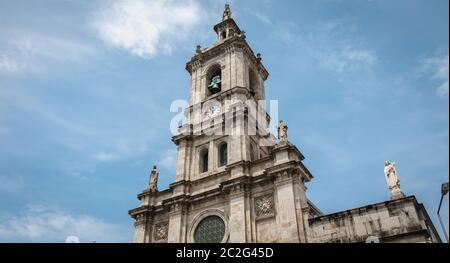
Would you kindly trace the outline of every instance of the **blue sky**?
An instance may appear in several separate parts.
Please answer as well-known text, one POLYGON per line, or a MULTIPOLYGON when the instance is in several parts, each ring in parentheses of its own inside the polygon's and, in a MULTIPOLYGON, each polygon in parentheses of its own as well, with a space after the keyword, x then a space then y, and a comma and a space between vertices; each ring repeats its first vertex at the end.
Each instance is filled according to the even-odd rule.
MULTIPOLYGON (((0 0, 0 242, 63 242, 69 234, 78 236, 82 242, 131 242, 133 234, 133 222, 126 211, 139 205, 135 195, 145 188, 152 164, 160 167, 159 189, 166 188, 175 178, 175 147, 171 141, 170 120, 176 114, 169 112, 171 101, 188 98, 190 79, 184 65, 194 53, 196 44, 206 47, 215 42, 214 24, 220 21, 224 1, 112 1, 0 0)), ((270 75, 266 83, 267 99, 279 100, 279 117, 289 125, 289 139, 306 155, 305 163, 315 177, 308 185, 308 197, 326 213, 334 212, 386 200, 389 195, 383 173, 383 160, 396 161, 403 191, 424 203, 438 228, 436 212, 440 196, 440 185, 449 179, 449 105, 448 0, 400 0, 332 0, 304 1, 245 0, 230 1, 234 19, 247 34, 247 40, 256 52, 260 52, 270 75)), ((448 230, 448 196, 444 202, 444 219, 448 230)))

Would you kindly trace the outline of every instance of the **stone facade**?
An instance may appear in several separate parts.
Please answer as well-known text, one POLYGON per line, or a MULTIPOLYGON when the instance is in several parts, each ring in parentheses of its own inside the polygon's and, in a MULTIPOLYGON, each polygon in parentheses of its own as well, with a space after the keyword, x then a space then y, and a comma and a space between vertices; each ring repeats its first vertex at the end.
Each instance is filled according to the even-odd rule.
POLYGON ((301 163, 302 154, 291 144, 282 146, 275 146, 270 155, 253 162, 243 162, 233 167, 227 167, 196 180, 182 180, 171 184, 169 189, 155 193, 146 190, 138 196, 142 204, 129 212, 137 220, 136 227, 135 242, 160 242, 165 239, 159 237, 158 227, 168 225, 168 235, 167 242, 193 242, 196 225, 207 216, 216 215, 222 218, 226 226, 224 242, 306 242, 306 234, 305 230, 311 213, 310 209, 301 209, 309 207, 310 203, 306 198, 306 188, 303 183, 313 178, 308 171, 301 163), (232 176, 232 169, 240 169, 245 170, 243 174, 232 176), (286 155, 286 159, 276 162, 276 156, 286 155))
POLYGON ((255 55, 245 39, 245 34, 231 17, 231 11, 227 5, 222 21, 214 27, 219 41, 210 48, 197 47, 196 53, 185 66, 192 78, 188 107, 185 112, 188 122, 179 128, 179 134, 172 138, 177 148, 176 180, 165 191, 152 191, 149 187, 138 195, 140 206, 128 212, 136 220, 134 242, 234 242, 345 242, 362 242, 370 236, 387 237, 412 233, 408 240, 424 242, 434 241, 431 236, 434 229, 424 209, 411 197, 326 216, 307 199, 305 183, 309 182, 313 177, 303 163, 304 157, 297 147, 288 141, 286 134, 278 144, 269 143, 277 141, 274 136, 266 133, 270 117, 262 106, 257 108, 259 115, 251 114, 242 102, 265 100, 264 82, 268 76, 260 55, 255 55), (263 117, 254 132, 242 134, 256 119, 260 120, 261 112, 263 117))
POLYGON ((390 243, 395 242, 412 243, 410 242, 418 243, 439 242, 441 241, 423 205, 418 203, 414 196, 409 196, 403 198, 370 205, 336 213, 314 217, 309 219, 309 242, 323 243, 324 242, 342 243, 357 242, 379 242, 390 243))

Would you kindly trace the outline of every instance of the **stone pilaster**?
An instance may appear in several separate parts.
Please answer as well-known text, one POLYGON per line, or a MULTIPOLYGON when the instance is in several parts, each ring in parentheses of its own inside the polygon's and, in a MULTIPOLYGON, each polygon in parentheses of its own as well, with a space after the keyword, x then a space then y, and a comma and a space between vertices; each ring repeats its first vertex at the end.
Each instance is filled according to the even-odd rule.
POLYGON ((151 228, 150 226, 152 222, 152 218, 150 213, 149 212, 148 208, 150 207, 146 206, 144 207, 135 209, 130 215, 134 216, 135 222, 134 224, 135 230, 133 242, 136 243, 143 243, 150 242, 149 236, 151 235, 151 228))
POLYGON ((169 219, 168 234, 167 243, 182 243, 186 242, 186 228, 185 223, 186 217, 185 219, 187 205, 182 201, 174 201, 170 206, 169 219))
POLYGON ((292 176, 288 171, 283 171, 278 174, 275 182, 276 190, 277 209, 276 222, 278 227, 279 235, 279 242, 293 242, 297 243, 300 242, 299 231, 297 221, 294 188, 292 176))
POLYGON ((187 153, 188 149, 187 144, 187 140, 181 140, 178 145, 177 163, 176 168, 176 181, 179 181, 186 180, 186 165, 190 164, 188 159, 187 161, 188 156, 187 153))
POLYGON ((251 227, 250 220, 250 204, 249 191, 247 182, 247 178, 242 177, 232 181, 225 186, 226 191, 229 192, 230 207, 229 228, 230 232, 229 241, 231 243, 241 243, 250 242, 251 238, 251 229, 247 229, 251 227))
POLYGON ((299 176, 300 175, 294 174, 293 180, 294 198, 295 207, 296 215, 296 219, 298 230, 299 235, 299 239, 301 243, 306 243, 307 241, 307 233, 309 225, 307 224, 305 225, 303 209, 302 208, 307 206, 306 192, 306 188, 303 183, 299 176))
POLYGON ((139 215, 136 217, 136 221, 134 224, 135 228, 134 241, 132 242, 137 243, 145 243, 146 241, 146 232, 147 226, 146 228, 147 222, 147 220, 146 220, 144 215, 139 215))

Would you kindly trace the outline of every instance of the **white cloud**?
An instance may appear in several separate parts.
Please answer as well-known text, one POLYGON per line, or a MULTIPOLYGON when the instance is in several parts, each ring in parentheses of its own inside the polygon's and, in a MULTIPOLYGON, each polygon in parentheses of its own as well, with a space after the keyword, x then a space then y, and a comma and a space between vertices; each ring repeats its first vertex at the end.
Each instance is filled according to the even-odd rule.
POLYGON ((433 79, 440 82, 439 86, 436 88, 437 92, 440 96, 448 96, 449 92, 449 55, 445 53, 445 55, 422 58, 419 63, 420 63, 420 74, 431 74, 431 79, 433 79))
POLYGON ((7 41, 0 46, 0 73, 13 73, 32 72, 34 73, 43 71, 50 65, 55 62, 74 63, 82 63, 87 56, 93 54, 94 50, 90 47, 82 43, 52 36, 28 33, 21 35, 12 35, 8 37, 15 40, 7 41))
POLYGON ((90 55, 95 51, 90 47, 83 43, 66 39, 59 37, 45 35, 29 34, 27 36, 23 36, 13 42, 17 49, 33 58, 35 57, 39 58, 42 57, 59 61, 70 62, 82 62, 85 55, 90 55))
POLYGON ((5 55, 1 55, 0 58, 0 74, 1 72, 10 73, 15 73, 21 70, 22 66, 17 61, 12 58, 5 55))
POLYGON ((207 14, 197 2, 192 0, 154 0, 150 1, 136 0, 126 0, 124 1, 114 1, 109 5, 98 11, 94 16, 95 17, 92 23, 100 38, 111 46, 124 49, 138 56, 145 58, 149 58, 159 53, 171 53, 174 48, 182 41, 195 32, 196 27, 207 14))
POLYGON ((319 26, 317 30, 308 41, 310 42, 309 49, 311 54, 318 59, 321 66, 327 70, 339 73, 348 72, 353 72, 368 69, 377 62, 377 57, 375 51, 364 46, 360 43, 361 41, 354 37, 358 31, 356 27, 350 24, 340 20, 331 20, 323 23, 319 26))
POLYGON ((445 82, 440 85, 437 89, 438 94, 441 96, 448 96, 449 92, 449 82, 447 79, 445 82))
POLYGON ((351 72, 358 71, 364 69, 370 68, 377 60, 375 53, 371 50, 365 49, 360 49, 350 46, 346 46, 339 50, 324 50, 321 52, 316 53, 317 58, 319 58, 321 64, 324 68, 328 70, 333 71, 340 73, 345 72, 351 72))
POLYGON ((53 209, 43 206, 29 206, 17 215, 12 216, 8 215, 2 215, 0 223, 0 241, 5 242, 64 242, 68 236, 77 236, 81 242, 91 242, 94 240, 97 242, 130 242, 127 237, 126 229, 116 224, 112 224, 88 215, 74 215, 58 209, 53 209))
POLYGON ((110 152, 99 152, 94 154, 93 153, 92 158, 95 160, 102 162, 108 162, 115 161, 119 159, 119 157, 117 154, 110 152))
POLYGON ((298 45, 299 49, 307 51, 321 68, 328 71, 339 73, 356 72, 364 70, 370 70, 377 62, 378 58, 375 50, 366 46, 362 40, 358 38, 358 29, 354 24, 341 20, 330 20, 323 22, 312 28, 301 28, 296 25, 274 25, 275 33, 288 44, 298 45))
POLYGON ((118 137, 112 138, 110 140, 114 142, 109 142, 108 150, 102 151, 97 152, 92 155, 92 159, 96 161, 103 162, 113 162, 122 160, 138 155, 142 154, 148 151, 148 148, 145 141, 140 140, 136 140, 136 138, 122 138, 118 137))
POLYGON ((260 12, 254 11, 256 10, 249 9, 245 9, 248 13, 256 18, 263 23, 267 25, 268 25, 272 26, 273 24, 270 18, 266 15, 260 12))
POLYGON ((73 133, 80 135, 91 136, 98 135, 98 132, 94 129, 77 122, 65 117, 61 112, 54 109, 48 104, 41 102, 31 95, 19 89, 15 89, 14 92, 0 93, 0 101, 6 105, 13 105, 19 108, 33 113, 39 116, 43 119, 55 125, 73 133))
POLYGON ((177 151, 174 147, 174 149, 166 150, 162 151, 160 158, 158 162, 158 165, 169 170, 173 170, 176 166, 177 155, 177 151))
MULTIPOLYGON (((54 145, 61 145, 73 153, 80 154, 81 160, 58 158, 59 164, 65 173, 73 177, 86 178, 86 174, 91 174, 97 164, 110 163, 140 156, 148 151, 148 145, 155 132, 151 123, 147 122, 146 118, 132 118, 128 121, 117 122, 113 114, 97 115, 94 119, 83 115, 78 116, 71 114, 71 107, 62 107, 57 104, 49 103, 28 90, 15 89, 10 92, 0 93, 0 111, 4 111, 7 116, 9 112, 14 112, 18 109, 26 113, 26 119, 40 122, 36 135, 41 136, 39 131, 44 130, 44 134, 54 145), (81 176, 76 176, 78 172, 81 176)), ((13 130, 5 124, 0 127, 0 138, 14 135, 13 130)), ((10 153, 15 152, 22 154, 22 149, 12 149, 10 153)), ((111 104, 102 104, 106 107, 111 104)))

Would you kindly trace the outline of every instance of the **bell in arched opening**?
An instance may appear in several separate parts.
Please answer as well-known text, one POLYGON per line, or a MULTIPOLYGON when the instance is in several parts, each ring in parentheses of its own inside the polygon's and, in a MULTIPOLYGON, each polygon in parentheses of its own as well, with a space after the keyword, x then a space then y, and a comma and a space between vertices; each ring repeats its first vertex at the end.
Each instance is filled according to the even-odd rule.
POLYGON ((208 89, 211 94, 213 94, 221 91, 221 74, 220 70, 211 75, 210 84, 208 85, 208 89))

